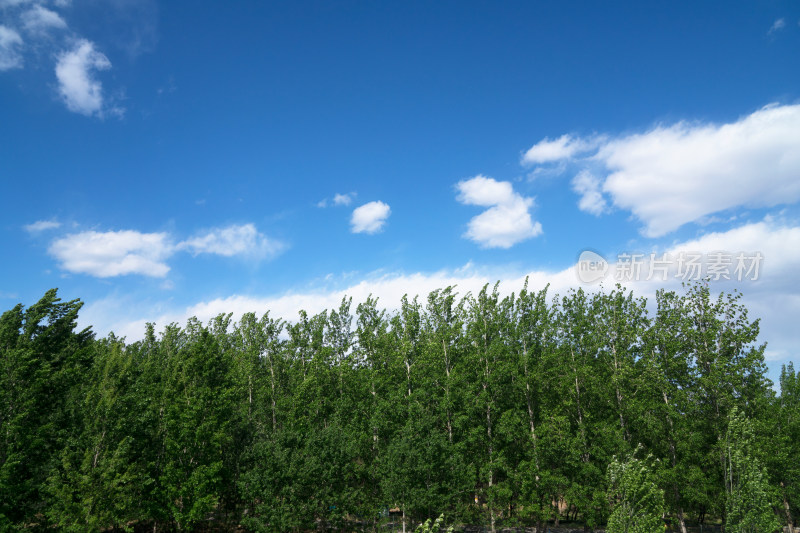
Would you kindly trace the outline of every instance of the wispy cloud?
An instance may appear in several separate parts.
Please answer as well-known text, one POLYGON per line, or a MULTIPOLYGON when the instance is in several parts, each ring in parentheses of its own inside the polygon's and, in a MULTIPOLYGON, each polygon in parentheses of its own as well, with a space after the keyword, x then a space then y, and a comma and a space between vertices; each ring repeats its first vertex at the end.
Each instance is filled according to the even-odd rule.
POLYGON ((30 233, 39 233, 47 230, 56 229, 60 227, 61 223, 55 220, 40 220, 30 224, 24 225, 23 228, 26 231, 30 233))
POLYGON ((333 201, 334 205, 339 206, 347 206, 351 204, 356 193, 352 193, 342 194, 338 193, 334 195, 333 201))
POLYGON ((357 195, 354 191, 349 193, 336 193, 330 201, 328 197, 321 200, 316 204, 318 208, 323 208, 327 207, 332 204, 334 206, 349 206, 357 195))
POLYGON ((0 71, 4 71, 22 67, 23 61, 20 49, 24 43, 18 32, 11 28, 4 25, 0 25, 0 71))
POLYGON ((456 185, 458 192, 457 200, 463 204, 490 208, 470 220, 465 236, 485 248, 508 248, 524 240, 539 235, 542 231, 541 224, 532 220, 529 210, 534 204, 534 199, 524 197, 515 192, 510 182, 499 181, 479 175, 468 180, 463 180, 456 185))
POLYGON ((238 256, 245 256, 259 258, 267 258, 276 256, 286 248, 284 243, 267 237, 258 231, 254 224, 244 224, 212 229, 180 243, 177 249, 185 249, 195 255, 202 254, 213 254, 227 257, 238 256))
POLYGON ((31 3, 35 0, 0 0, 0 8, 5 8, 14 7, 31 3))
POLYGON ((103 116, 104 102, 102 84, 95 78, 95 72, 110 69, 111 64, 107 57, 95 49, 94 44, 84 39, 77 42, 74 48, 59 55, 55 70, 59 85, 59 92, 69 110, 89 116, 95 115, 103 116))
MULTIPOLYGON (((122 116, 124 111, 121 107, 110 103, 98 75, 102 71, 111 69, 111 62, 95 43, 81 36, 71 29, 59 10, 69 6, 70 0, 37 1, 13 0, 0 0, 0 8, 9 20, 18 19, 20 30, 0 24, 0 71, 22 68, 26 62, 37 62, 45 58, 55 58, 54 73, 59 97, 70 111, 84 115, 102 118, 112 115, 122 116), (20 31, 24 31, 25 39, 20 36, 20 31)), ((111 11, 125 13, 128 7, 113 3, 111 11)))
POLYGON ((522 160, 523 164, 529 165, 554 162, 573 157, 578 154, 588 151, 597 146, 601 139, 594 138, 578 138, 565 134, 558 138, 551 140, 548 138, 543 139, 526 151, 523 155, 522 160))
MULTIPOLYGON (((211 229, 176 244, 177 238, 166 232, 145 233, 134 230, 106 231, 107 232, 87 231, 66 235, 53 241, 47 251, 58 260, 63 270, 103 278, 134 274, 152 277, 165 277, 170 269, 166 261, 178 252, 185 251, 194 255, 209 254, 230 257, 237 256, 257 260, 273 258, 286 249, 286 245, 259 232, 253 223, 211 229)), ((29 233, 57 228, 60 224, 53 221, 40 221, 24 227, 29 233)))
POLYGON ((381 231, 391 213, 391 210, 389 205, 380 201, 372 201, 357 208, 352 212, 351 219, 351 231, 354 233, 361 233, 374 234, 381 231))
POLYGON ((48 9, 39 4, 35 4, 31 9, 22 14, 21 19, 24 27, 27 31, 41 34, 53 29, 67 29, 67 24, 63 18, 56 12, 48 9))
POLYGON ((581 196, 578 205, 581 210, 596 215, 600 215, 606 212, 608 208, 606 201, 601 191, 601 180, 594 175, 588 170, 584 169, 577 174, 573 179, 571 183, 573 191, 581 196))
MULTIPOLYGON (((572 168, 589 171, 598 178, 587 179, 588 174, 576 176, 572 186, 581 196, 579 208, 596 214, 607 198, 617 208, 631 211, 644 224, 643 233, 651 238, 664 235, 687 223, 699 220, 711 214, 737 207, 767 207, 800 201, 800 105, 769 105, 731 123, 713 124, 682 122, 666 126, 660 125, 644 132, 615 137, 607 136, 590 151, 565 150, 561 152, 572 168)), ((565 146, 580 144, 581 139, 571 139, 565 146)))
POLYGON ((786 24, 786 22, 784 18, 779 18, 774 21, 768 32, 770 35, 775 33, 785 28, 786 24))

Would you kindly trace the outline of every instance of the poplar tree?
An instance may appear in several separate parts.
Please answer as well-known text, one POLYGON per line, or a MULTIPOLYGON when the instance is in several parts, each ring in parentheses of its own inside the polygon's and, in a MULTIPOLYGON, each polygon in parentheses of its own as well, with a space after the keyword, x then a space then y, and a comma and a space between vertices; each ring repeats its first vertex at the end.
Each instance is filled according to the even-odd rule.
POLYGON ((766 472, 758 456, 752 422, 746 418, 738 408, 734 407, 730 412, 724 446, 725 460, 726 494, 725 505, 726 531, 732 533, 773 533, 780 528, 779 522, 772 509, 774 494, 768 483, 766 472))
POLYGON ((36 303, 26 309, 20 304, 0 316, 0 524, 6 526, 39 523, 48 512, 51 501, 47 493, 48 479, 58 470, 62 449, 72 440, 78 438, 81 416, 81 397, 94 348, 91 329, 76 331, 78 313, 83 304, 78 300, 63 302, 58 298, 56 289, 51 289, 36 303))
POLYGON ((620 461, 615 455, 608 467, 609 496, 612 502, 612 510, 606 529, 607 533, 660 533, 665 529, 661 517, 664 512, 664 500, 663 491, 659 488, 653 470, 653 457, 649 455, 643 459, 636 458, 636 454, 642 452, 642 448, 638 446, 634 453, 626 461, 620 461))

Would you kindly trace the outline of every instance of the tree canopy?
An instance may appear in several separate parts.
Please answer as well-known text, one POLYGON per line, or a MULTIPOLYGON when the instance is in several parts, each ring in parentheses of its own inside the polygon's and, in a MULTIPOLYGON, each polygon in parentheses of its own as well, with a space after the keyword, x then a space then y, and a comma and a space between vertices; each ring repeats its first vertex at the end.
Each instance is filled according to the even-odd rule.
POLYGON ((55 289, 27 309, 20 304, 0 316, 0 530, 197 530, 240 526, 253 531, 302 531, 326 526, 372 530, 388 519, 412 529, 444 513, 448 524, 481 524, 492 530, 506 526, 572 522, 617 531, 662 531, 666 521, 685 532, 688 523, 726 522, 728 531, 773 531, 795 519, 800 505, 800 378, 791 365, 782 370, 779 395, 767 379, 758 321, 750 318, 740 295, 715 294, 703 283, 678 291, 659 291, 652 305, 623 288, 589 293, 579 289, 558 296, 526 287, 504 297, 496 286, 459 297, 454 286, 434 291, 425 298, 403 298, 396 312, 386 312, 374 298, 310 316, 303 312, 289 322, 269 314, 221 315, 204 324, 196 319, 158 331, 152 323, 136 343, 76 328, 81 301, 60 302, 55 289))

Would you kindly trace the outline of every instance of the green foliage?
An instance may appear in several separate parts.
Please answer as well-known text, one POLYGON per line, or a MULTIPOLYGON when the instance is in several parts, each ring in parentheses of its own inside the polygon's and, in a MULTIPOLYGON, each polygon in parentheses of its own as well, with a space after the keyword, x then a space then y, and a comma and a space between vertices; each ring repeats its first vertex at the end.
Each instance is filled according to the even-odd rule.
MULTIPOLYGON (((432 523, 430 518, 420 525, 415 529, 415 533, 440 533, 444 519, 444 514, 440 514, 438 518, 432 523)), ((446 531, 446 533, 452 533, 454 528, 451 525, 446 531)))
POLYGON ((799 510, 800 384, 792 367, 783 371, 779 398, 764 377, 763 346, 757 345, 758 321, 750 321, 738 295, 713 297, 703 284, 681 292, 658 292, 654 317, 648 316, 646 302, 619 286, 608 292, 571 291, 560 297, 525 287, 518 293, 503 296, 497 286, 461 296, 451 287, 432 292, 426 299, 403 297, 396 312, 386 312, 372 296, 354 307, 346 297, 336 309, 286 322, 270 315, 218 316, 204 325, 196 319, 158 331, 148 323, 141 341, 129 343, 112 335, 96 341, 89 330, 75 330, 80 301, 60 302, 53 290, 26 310, 21 304, 0 316, 0 530, 48 524, 61 530, 198 530, 210 522, 231 530, 240 525, 255 531, 300 531, 318 528, 378 527, 390 509, 399 508, 406 524, 427 523, 443 511, 455 521, 498 527, 531 524, 542 530, 550 520, 581 520, 588 528, 634 526, 646 531, 657 507, 674 518, 728 518, 729 524, 760 523, 739 511, 755 501, 762 519, 773 502, 790 523, 799 510), (745 412, 753 421, 746 432, 729 416, 745 412), (620 463, 638 441, 644 447, 635 458, 620 463))
POLYGON ((764 445, 768 450, 766 457, 770 478, 777 482, 782 503, 782 511, 787 525, 794 523, 800 511, 800 373, 795 372, 792 362, 782 368, 780 379, 781 396, 772 403, 769 419, 770 424, 765 431, 770 437, 764 445))
POLYGON ((62 303, 54 288, 26 310, 20 305, 0 316, 0 510, 1 522, 15 524, 38 523, 48 509, 47 480, 58 467, 61 450, 76 437, 81 424, 80 399, 84 388, 85 376, 93 348, 90 329, 75 333, 77 316, 82 303, 77 300, 62 303))
POLYGON ((606 529, 608 533, 661 533, 664 528, 662 517, 665 510, 663 492, 658 486, 654 472, 654 458, 650 454, 644 459, 638 459, 635 455, 642 452, 640 447, 624 462, 620 462, 615 455, 608 467, 609 493, 613 508, 606 529))
POLYGON ((772 533, 781 527, 771 507, 775 498, 755 447, 756 442, 752 423, 735 407, 730 414, 725 444, 726 472, 726 483, 728 487, 726 498, 726 530, 735 533, 772 533))

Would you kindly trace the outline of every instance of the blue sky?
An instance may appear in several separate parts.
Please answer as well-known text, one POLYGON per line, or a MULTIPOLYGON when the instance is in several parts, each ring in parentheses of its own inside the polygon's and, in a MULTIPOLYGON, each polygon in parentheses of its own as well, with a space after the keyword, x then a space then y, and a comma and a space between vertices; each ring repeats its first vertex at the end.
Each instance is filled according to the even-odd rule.
MULTIPOLYGON (((797 361, 800 245, 800 6, 793 1, 627 3, 623 2, 159 2, 147 0, 0 0, 0 174, 3 186, 0 235, 7 254, 0 268, 0 307, 34 303, 48 287, 85 301, 84 320, 102 334, 111 330, 137 339, 145 321, 181 322, 193 314, 205 320, 219 312, 266 311, 291 319, 301 306, 313 312, 335 304, 346 292, 359 301, 371 292, 392 308, 404 292, 415 294, 456 282, 463 293, 499 279, 507 291, 518 291, 526 274, 537 287, 549 282, 555 293, 583 285, 574 268, 582 249, 593 249, 614 265, 620 252, 667 253, 675 260, 681 251, 762 254, 758 279, 719 281, 720 290, 740 289, 755 317, 761 317, 772 377, 783 362, 797 361)), ((645 296, 660 286, 679 287, 680 281, 672 270, 667 280, 631 279, 625 284, 645 296)))

